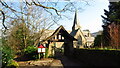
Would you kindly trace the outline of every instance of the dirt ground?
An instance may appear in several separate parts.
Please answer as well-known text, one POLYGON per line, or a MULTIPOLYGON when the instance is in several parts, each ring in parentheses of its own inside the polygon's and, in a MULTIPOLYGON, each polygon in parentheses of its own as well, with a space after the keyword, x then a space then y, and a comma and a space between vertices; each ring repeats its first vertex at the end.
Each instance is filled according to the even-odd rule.
POLYGON ((64 68, 74 66, 75 66, 79 67, 77 66, 81 67, 85 65, 83 63, 72 58, 69 58, 63 55, 63 54, 59 54, 53 58, 42 58, 41 60, 27 61, 18 61, 18 63, 20 67, 21 68, 26 67, 24 68, 28 68, 32 67, 30 68, 40 67, 44 67, 51 68, 55 67, 56 68, 56 67, 60 68, 64 68))
POLYGON ((77 60, 70 59, 65 56, 60 57, 55 59, 53 58, 45 58, 40 60, 32 61, 19 61, 18 63, 21 68, 24 67, 47 67, 51 68, 52 67, 56 67, 63 68, 69 66, 82 66, 83 64, 76 61, 77 60))
POLYGON ((46 68, 44 67, 51 68, 55 68, 53 67, 57 68, 55 67, 60 68, 70 68, 79 67, 77 68, 93 67, 97 68, 99 67, 103 68, 101 67, 114 67, 112 68, 118 67, 120 68, 119 66, 120 62, 119 64, 120 59, 119 61, 119 56, 109 56, 102 54, 101 55, 97 53, 98 54, 87 53, 82 51, 79 55, 75 55, 80 58, 71 57, 73 58, 69 57, 65 57, 67 56, 63 55, 63 53, 58 53, 60 52, 55 53, 55 54, 54 58, 44 58, 40 60, 32 61, 34 60, 30 61, 18 61, 19 64, 21 68, 25 67, 26 68, 33 68, 37 67, 37 68, 41 67, 44 68, 42 67, 46 68))

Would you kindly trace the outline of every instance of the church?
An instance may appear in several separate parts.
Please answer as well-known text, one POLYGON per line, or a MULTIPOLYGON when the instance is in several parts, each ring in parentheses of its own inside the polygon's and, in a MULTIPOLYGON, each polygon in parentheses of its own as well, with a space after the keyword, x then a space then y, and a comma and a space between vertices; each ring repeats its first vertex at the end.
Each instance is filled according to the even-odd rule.
MULTIPOLYGON (((86 48, 93 47, 94 41, 95 38, 93 37, 89 30, 83 30, 82 32, 80 24, 78 17, 77 12, 76 10, 73 23, 73 26, 71 27, 72 31, 65 30, 69 33, 69 34, 78 40, 79 41, 75 41, 73 42, 74 44, 74 48, 85 48, 88 47, 86 48)), ((55 31, 56 30, 46 30, 44 36, 42 38, 44 39, 52 35, 55 31)), ((62 42, 58 42, 60 43, 56 43, 56 45, 61 45, 64 43, 62 42)))
POLYGON ((67 31, 62 25, 55 30, 47 30, 45 34, 44 33, 44 37, 41 37, 44 39, 39 43, 45 44, 44 46, 48 48, 49 49, 48 51, 49 53, 47 54, 51 55, 54 55, 55 49, 63 49, 67 51, 63 51, 67 54, 70 53, 72 54, 73 49, 76 48, 88 48, 93 47, 94 42, 94 38, 91 34, 89 30, 83 30, 82 32, 81 27, 77 16, 77 10, 75 13, 74 20, 72 28, 72 31, 67 31))
POLYGON ((89 30, 83 30, 82 32, 81 28, 78 17, 77 12, 76 10, 74 20, 71 33, 69 34, 71 35, 79 41, 74 42, 75 49, 76 48, 81 48, 88 47, 92 47, 94 43, 94 38, 90 32, 89 30))

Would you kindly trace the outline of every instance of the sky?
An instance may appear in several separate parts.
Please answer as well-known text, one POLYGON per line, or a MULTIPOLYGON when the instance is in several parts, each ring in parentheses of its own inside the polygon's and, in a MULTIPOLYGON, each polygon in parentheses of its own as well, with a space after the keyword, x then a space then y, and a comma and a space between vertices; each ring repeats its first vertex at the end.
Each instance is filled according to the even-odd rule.
MULTIPOLYGON (((94 0, 91 2, 89 2, 89 5, 83 6, 80 7, 85 10, 81 11, 78 11, 78 17, 81 28, 83 30, 89 29, 91 33, 96 32, 100 30, 102 30, 102 20, 101 15, 104 15, 104 9, 107 9, 108 11, 108 7, 109 3, 108 0, 94 0)), ((58 22, 59 24, 64 26, 66 30, 71 30, 72 28, 74 17, 75 12, 74 14, 74 12, 70 14, 67 15, 73 19, 67 20, 69 19, 65 19, 61 20, 58 22)), ((52 28, 55 29, 60 26, 56 26, 52 28)), ((0 25, 1 27, 1 23, 0 25)), ((61 5, 62 7, 62 4, 61 5)))
MULTIPOLYGON (((96 31, 102 30, 102 24, 103 24, 102 20, 101 15, 104 15, 104 9, 108 10, 108 6, 109 4, 108 0, 94 0, 94 2, 91 2, 89 3, 90 5, 82 7, 84 10, 82 11, 78 11, 78 17, 81 28, 83 30, 89 29, 91 33, 98 32, 96 31)), ((59 24, 60 22, 62 26, 63 25, 64 26, 66 30, 72 30, 72 27, 74 18, 74 14, 73 12, 70 16, 73 18, 71 20, 67 20, 67 19, 59 21, 59 24), (63 23, 61 23, 62 21, 63 23)))

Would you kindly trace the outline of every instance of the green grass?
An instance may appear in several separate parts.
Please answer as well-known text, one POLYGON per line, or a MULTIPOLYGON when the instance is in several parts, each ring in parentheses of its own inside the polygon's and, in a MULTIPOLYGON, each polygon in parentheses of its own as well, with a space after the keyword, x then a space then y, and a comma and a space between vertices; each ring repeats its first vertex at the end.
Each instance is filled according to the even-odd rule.
POLYGON ((108 48, 79 48, 82 49, 94 50, 116 50, 120 51, 120 49, 116 49, 108 48))

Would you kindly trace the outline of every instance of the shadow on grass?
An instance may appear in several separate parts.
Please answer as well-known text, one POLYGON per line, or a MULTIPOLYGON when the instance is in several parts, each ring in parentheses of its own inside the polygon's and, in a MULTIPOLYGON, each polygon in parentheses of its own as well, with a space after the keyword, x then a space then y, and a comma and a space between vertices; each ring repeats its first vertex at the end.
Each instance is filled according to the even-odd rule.
POLYGON ((113 50, 115 51, 111 50, 113 51, 109 50, 96 50, 82 49, 74 49, 73 59, 74 58, 75 58, 79 60, 84 62, 85 63, 91 65, 89 66, 98 67, 120 67, 119 64, 120 66, 120 51, 113 50))

